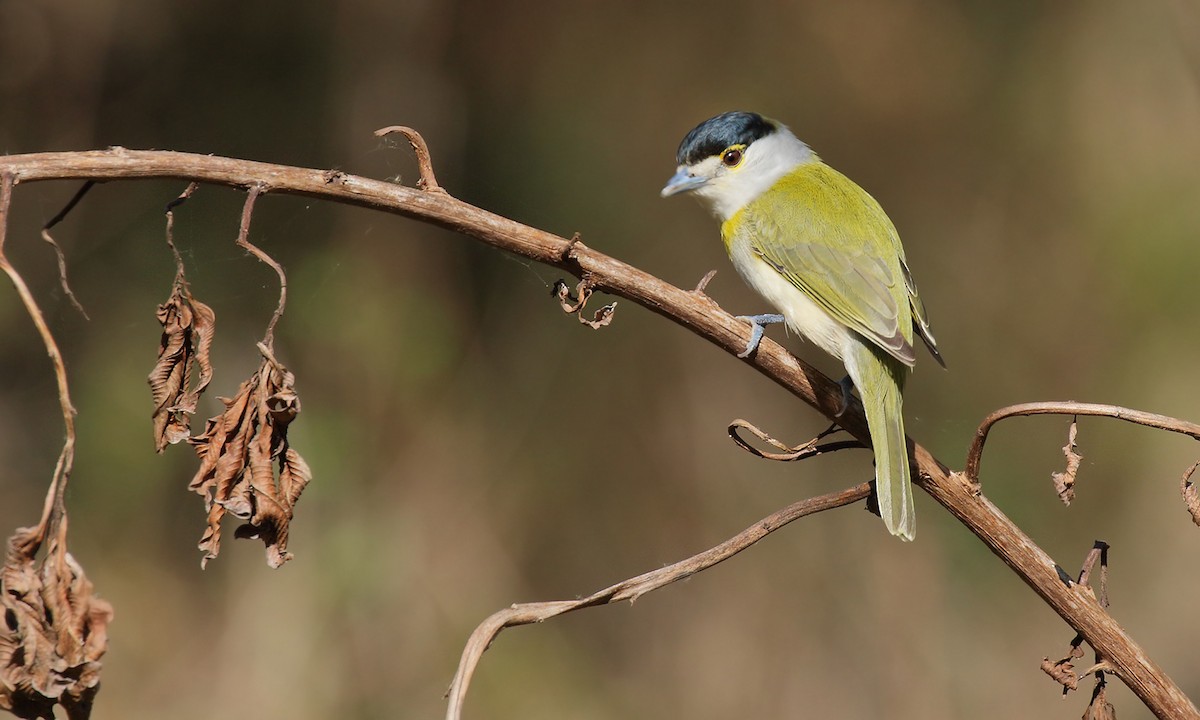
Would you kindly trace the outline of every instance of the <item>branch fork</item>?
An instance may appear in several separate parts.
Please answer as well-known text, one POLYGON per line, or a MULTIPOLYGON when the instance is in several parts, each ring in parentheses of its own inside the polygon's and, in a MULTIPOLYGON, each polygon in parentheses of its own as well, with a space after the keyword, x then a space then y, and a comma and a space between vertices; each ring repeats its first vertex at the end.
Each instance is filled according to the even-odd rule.
MULTIPOLYGON (((1102 658, 1100 652, 1096 651, 1094 664, 1076 675, 1072 661, 1084 656, 1082 645, 1085 640, 1082 634, 1077 634, 1071 642, 1068 654, 1055 662, 1043 657, 1040 669, 1062 686, 1062 694, 1064 698, 1072 691, 1077 690, 1079 684, 1089 675, 1095 675, 1095 685, 1084 717, 1099 720, 1103 718, 1115 718, 1115 711, 1106 698, 1106 672, 1119 673, 1113 665, 1102 658)), ((1077 581, 1072 583, 1073 589, 1082 593, 1102 608, 1108 607, 1107 574, 1107 554, 1109 547, 1105 542, 1097 540, 1085 559, 1077 581), (1099 588, 1092 586, 1093 572, 1099 566, 1099 588)))

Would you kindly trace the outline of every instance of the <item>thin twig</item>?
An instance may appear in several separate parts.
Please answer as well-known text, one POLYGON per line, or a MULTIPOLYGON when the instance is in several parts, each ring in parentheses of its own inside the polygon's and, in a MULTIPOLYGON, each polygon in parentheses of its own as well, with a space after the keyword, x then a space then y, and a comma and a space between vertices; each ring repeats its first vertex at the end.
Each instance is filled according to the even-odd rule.
POLYGON ((786 445, 748 421, 741 419, 734 419, 728 427, 728 433, 735 443, 744 450, 760 458, 786 462, 801 460, 845 449, 867 447, 857 440, 841 441, 821 444, 820 440, 842 429, 836 424, 832 424, 813 438, 797 446, 786 445), (741 437, 739 430, 746 430, 763 442, 782 451, 777 453, 765 451, 755 447, 741 437))
POLYGON ((199 187, 199 183, 191 181, 182 193, 167 204, 165 209, 166 221, 166 243, 171 251, 175 260, 177 273, 174 283, 178 285, 185 282, 185 270, 182 257, 173 239, 174 210, 190 198, 199 187))
MULTIPOLYGON (((1096 540, 1093 547, 1085 559, 1078 580, 1079 585, 1089 588, 1099 605, 1105 608, 1109 607, 1108 592, 1108 551, 1110 546, 1102 540, 1096 540), (1097 588, 1092 576, 1099 564, 1099 582, 1097 588)), ((1095 681, 1087 712, 1084 717, 1101 717, 1100 713, 1109 710, 1105 694, 1106 680, 1104 673, 1113 671, 1112 667, 1103 657, 1099 650, 1094 650, 1095 665, 1078 674, 1078 680, 1082 681, 1087 675, 1095 674, 1095 681)), ((1072 647, 1078 648, 1077 644, 1072 647)))
POLYGON ((995 411, 984 418, 976 432, 968 453, 965 468, 965 476, 971 482, 977 484, 983 449, 990 430, 998 422, 1010 417, 1046 414, 1063 415, 1082 415, 1108 417, 1136 424, 1187 435, 1200 441, 1200 425, 1184 421, 1168 416, 1140 411, 1115 405, 1063 401, 1059 402, 1035 402, 1013 405, 995 411))
POLYGON ((273 336, 274 330, 285 309, 287 296, 287 279, 283 269, 273 258, 248 240, 249 228, 254 206, 258 196, 265 190, 262 185, 257 184, 250 187, 243 207, 237 240, 237 244, 253 254, 262 262, 270 266, 277 273, 280 283, 280 291, 278 305, 268 325, 262 342, 269 348, 273 347, 273 336))
POLYGON ((1097 540, 1085 559, 1078 578, 1078 584, 1092 588, 1098 602, 1104 607, 1109 606, 1107 583, 1108 551, 1110 546, 1102 540, 1097 540), (1098 562, 1100 568, 1098 588, 1092 580, 1092 575, 1098 562))
POLYGON ((1087 675, 1094 673, 1112 672, 1112 667, 1107 662, 1101 661, 1079 673, 1081 679, 1087 675))
POLYGON ((86 180, 82 185, 63 207, 60 211, 44 224, 43 230, 47 230, 51 229, 63 220, 92 188, 98 183, 94 180, 86 180))
POLYGON ((443 193, 447 192, 437 183, 432 165, 431 156, 427 144, 421 135, 415 129, 405 126, 388 126, 377 130, 373 133, 378 137, 383 137, 393 133, 399 133, 404 135, 412 147, 416 157, 420 174, 420 179, 417 184, 418 189, 430 192, 443 193))
POLYGON ((9 211, 16 178, 12 172, 2 172, 0 176, 0 267, 9 277, 42 339, 54 369, 65 430, 64 444, 56 465, 36 535, 38 545, 44 540, 50 530, 61 522, 65 516, 65 493, 73 465, 76 438, 74 417, 76 412, 71 402, 65 367, 60 350, 36 301, 22 277, 6 258, 5 245, 9 211))
POLYGON ((707 272, 698 282, 692 292, 699 295, 704 295, 706 290, 707 286, 717 274, 718 270, 714 269, 707 272))
POLYGON ((448 691, 447 720, 460 720, 466 692, 482 654, 504 628, 542 622, 548 619, 584 608, 626 601, 634 602, 643 595, 689 577, 724 561, 750 547, 771 533, 800 518, 820 512, 852 504, 870 495, 870 483, 863 483, 844 490, 799 501, 768 516, 717 546, 678 562, 620 582, 578 600, 520 603, 496 612, 479 625, 466 643, 457 671, 448 691))
POLYGON ((581 244, 581 234, 578 232, 574 232, 567 245, 560 254, 560 260, 567 261, 571 259, 571 255, 575 247, 581 244))
POLYGON ((60 284, 65 294, 75 308, 86 320, 90 320, 90 318, 72 290, 68 282, 65 256, 61 248, 49 233, 50 229, 62 221, 96 183, 92 180, 87 180, 59 212, 44 224, 41 233, 42 239, 54 249, 58 265, 60 284))

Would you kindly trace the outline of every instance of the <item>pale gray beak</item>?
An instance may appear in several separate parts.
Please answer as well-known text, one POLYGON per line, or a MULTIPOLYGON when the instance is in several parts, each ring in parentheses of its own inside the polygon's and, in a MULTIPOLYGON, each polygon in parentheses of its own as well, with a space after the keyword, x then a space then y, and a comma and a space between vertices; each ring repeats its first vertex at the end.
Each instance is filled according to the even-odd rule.
POLYGON ((681 193, 692 191, 702 186, 707 182, 707 178, 695 176, 691 175, 686 167, 680 166, 661 191, 661 197, 666 197, 681 193))

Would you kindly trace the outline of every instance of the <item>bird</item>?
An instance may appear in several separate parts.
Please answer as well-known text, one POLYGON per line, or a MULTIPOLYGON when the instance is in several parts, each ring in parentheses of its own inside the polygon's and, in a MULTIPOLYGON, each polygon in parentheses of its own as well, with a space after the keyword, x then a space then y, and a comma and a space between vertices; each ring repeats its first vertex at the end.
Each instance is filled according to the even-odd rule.
POLYGON ((753 112, 733 111, 709 118, 687 133, 678 147, 676 171, 661 191, 662 198, 689 192, 706 204, 720 222, 720 234, 729 257, 740 277, 779 313, 737 317, 751 323, 751 338, 741 357, 748 357, 756 349, 766 324, 780 322, 843 363, 849 376, 843 382, 843 413, 850 402, 851 385, 857 389, 864 409, 874 452, 877 508, 888 531, 907 541, 915 538, 915 516, 902 408, 903 385, 916 360, 913 336, 919 336, 934 359, 945 368, 895 226, 877 201, 851 179, 826 164, 784 124, 753 112))

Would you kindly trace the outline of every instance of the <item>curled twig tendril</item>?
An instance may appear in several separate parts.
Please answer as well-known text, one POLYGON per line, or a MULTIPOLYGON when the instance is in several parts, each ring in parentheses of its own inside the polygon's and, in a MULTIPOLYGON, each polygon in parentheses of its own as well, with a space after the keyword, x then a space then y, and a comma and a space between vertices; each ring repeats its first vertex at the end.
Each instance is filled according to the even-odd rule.
POLYGON ((760 458, 785 462, 801 460, 827 453, 849 448, 861 448, 866 447, 857 440, 837 441, 823 444, 819 442, 826 437, 843 430, 838 424, 832 424, 812 439, 796 446, 789 446, 779 441, 748 421, 736 418, 728 427, 729 435, 739 447, 760 458), (753 446, 740 435, 741 429, 751 433, 759 440, 781 451, 777 452, 766 451, 753 446))
POLYGON ((552 290, 553 294, 559 301, 564 313, 576 315, 580 323, 595 329, 609 325, 612 321, 617 303, 615 301, 598 309, 590 320, 581 313, 592 293, 592 282, 586 277, 575 286, 574 295, 566 282, 560 279, 555 282, 552 290))

